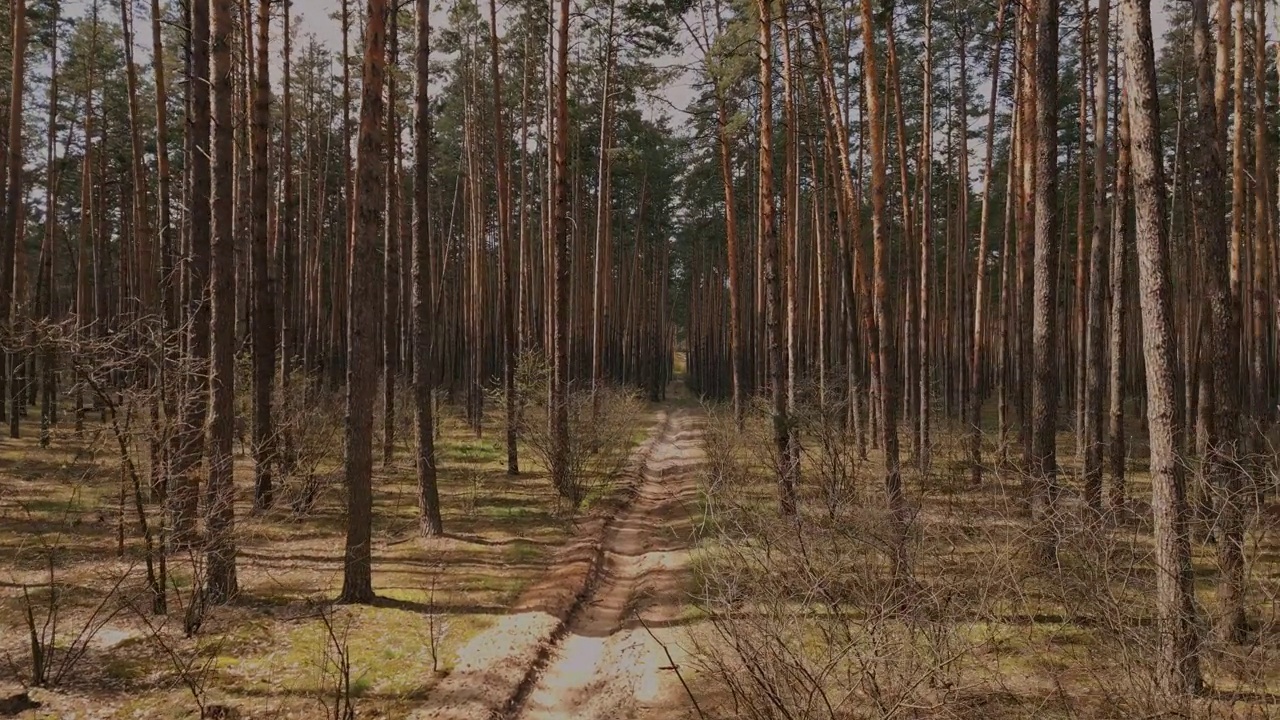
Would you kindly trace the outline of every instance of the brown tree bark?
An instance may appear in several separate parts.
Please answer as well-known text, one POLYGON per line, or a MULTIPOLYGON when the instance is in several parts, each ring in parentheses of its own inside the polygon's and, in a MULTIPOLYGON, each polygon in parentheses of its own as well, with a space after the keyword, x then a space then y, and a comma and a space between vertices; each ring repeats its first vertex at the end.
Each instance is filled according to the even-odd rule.
POLYGON ((429 87, 430 23, 430 0, 416 0, 415 104, 414 153, 413 300, 414 321, 413 325, 414 381, 417 450, 416 465, 419 501, 419 530, 423 536, 439 536, 443 531, 437 483, 432 396, 434 386, 433 341, 435 337, 435 297, 432 279, 431 244, 430 163, 431 125, 429 87))
POLYGON ((790 421, 788 415, 785 356, 783 345, 783 298, 781 256, 775 218, 775 203, 773 183, 773 112, 772 108, 773 70, 772 6, 765 0, 759 0, 756 5, 758 20, 758 52, 761 93, 759 129, 759 183, 758 187, 760 238, 766 299, 765 314, 771 407, 772 434, 778 466, 775 470, 778 484, 780 509, 783 515, 794 515, 796 511, 796 489, 790 454, 790 421))
POLYGON ((884 483, 887 503, 896 535, 893 539, 895 545, 894 570, 896 581, 905 581, 907 572, 906 537, 907 509, 902 485, 898 441, 896 387, 893 335, 894 322, 888 295, 889 269, 889 253, 886 223, 886 182, 884 126, 884 114, 879 91, 878 59, 875 48, 871 0, 861 0, 864 84, 870 140, 874 292, 873 300, 879 359, 875 364, 879 393, 878 403, 882 452, 885 472, 884 483))
POLYGON ((1116 183, 1113 204, 1114 221, 1112 229, 1110 278, 1111 296, 1108 353, 1109 386, 1107 448, 1111 480, 1109 501, 1112 508, 1123 511, 1127 504, 1125 471, 1126 451, 1126 436, 1124 420, 1125 379, 1124 368, 1127 341, 1126 320, 1128 314, 1125 281, 1133 239, 1131 174, 1130 127, 1127 95, 1122 87, 1117 137, 1116 183))
POLYGON ((551 298, 553 362, 549 404, 552 442, 551 475, 562 496, 569 491, 568 463, 569 425, 568 421, 570 261, 570 182, 568 161, 569 139, 568 86, 569 40, 571 0, 560 0, 556 23, 556 43, 555 52, 553 169, 554 175, 554 207, 551 238, 553 246, 549 268, 553 273, 551 298))
POLYGON ((269 198, 268 175, 268 146, 270 130, 270 71, 269 62, 270 0, 258 0, 256 70, 254 81, 252 119, 251 204, 251 270, 253 281, 252 355, 253 359, 253 418, 252 437, 254 450, 255 508, 264 510, 272 504, 276 441, 272 418, 272 394, 276 368, 276 322, 274 277, 269 261, 269 243, 267 217, 269 198))
POLYGON ((1147 383, 1147 415, 1151 447, 1150 463, 1152 480, 1159 647, 1156 677, 1162 689, 1169 694, 1195 694, 1201 686, 1197 649, 1196 619, 1184 479, 1181 458, 1181 433, 1176 421, 1175 394, 1175 354, 1169 276, 1169 261, 1163 159, 1160 148, 1159 116, 1149 0, 1122 0, 1122 33, 1128 106, 1132 128, 1132 155, 1139 262, 1139 293, 1143 324, 1143 341, 1147 383))
POLYGON ((211 320, 212 350, 209 431, 209 473, 206 514, 207 544, 206 575, 206 596, 213 603, 227 602, 238 592, 235 556, 233 471, 235 343, 234 233, 232 223, 233 195, 233 129, 231 112, 234 92, 231 79, 232 0, 213 0, 210 46, 212 57, 213 128, 211 282, 212 315, 211 320))
POLYGON ((975 274, 974 309, 970 362, 969 395, 970 402, 969 411, 969 448, 971 468, 971 481, 976 484, 982 481, 982 467, 981 446, 982 442, 981 415, 984 396, 982 385, 982 351, 984 331, 985 291, 986 264, 989 247, 993 159, 1001 55, 1005 14, 1007 3, 1002 1, 997 12, 995 45, 992 52, 990 93, 985 145, 983 193, 975 274))
POLYGON ((1057 542, 1056 511, 1058 491, 1056 444, 1056 427, 1059 403, 1058 370, 1058 287, 1060 244, 1057 149, 1058 97, 1058 0, 1038 0, 1036 8, 1036 56, 1035 89, 1036 115, 1034 286, 1032 344, 1032 460, 1030 471, 1033 483, 1032 512, 1036 527, 1035 555, 1044 567, 1055 563, 1057 542))
POLYGON ((1102 512, 1103 416, 1103 379, 1107 371, 1103 353, 1103 317, 1106 285, 1108 281, 1108 238, 1106 198, 1108 83, 1110 0, 1099 0, 1095 47, 1093 136, 1094 140, 1093 175, 1093 219, 1089 263, 1088 307, 1084 359, 1084 402, 1083 423, 1084 493, 1086 504, 1097 513, 1102 512))
MULTIPOLYGON (((514 476, 519 473, 517 430, 518 426, 515 383, 516 361, 515 313, 513 303, 516 292, 512 273, 511 224, 512 215, 510 183, 507 156, 508 140, 503 116, 502 79, 499 58, 496 0, 490 0, 490 57, 493 76, 494 150, 498 207, 499 287, 502 336, 501 342, 503 383, 506 427, 507 473, 514 476)), ((593 353, 599 352, 595 348, 599 342, 598 335, 593 345, 593 353)), ((607 109, 601 112, 607 117, 607 109)))
POLYGON ((348 491, 348 521, 341 602, 368 603, 374 599, 371 577, 372 503, 372 450, 373 406, 379 372, 377 334, 380 312, 381 259, 377 239, 381 210, 383 89, 386 58, 387 0, 368 0, 364 43, 359 140, 356 163, 355 213, 351 239, 348 316, 347 413, 345 433, 345 472, 348 491))
POLYGON ((1239 434, 1239 409, 1238 398, 1239 340, 1235 296, 1231 288, 1227 234, 1225 230, 1223 148, 1226 140, 1218 124, 1218 109, 1209 103, 1214 94, 1208 91, 1212 72, 1208 38, 1209 27, 1206 0, 1192 0, 1194 52, 1197 58, 1199 157, 1193 168, 1195 211, 1200 228, 1199 257, 1206 304, 1208 308, 1210 338, 1205 349, 1211 394, 1205 401, 1213 406, 1206 409, 1207 455, 1203 469, 1210 483, 1217 488, 1220 578, 1218 595, 1219 613, 1215 623, 1219 638, 1237 642, 1245 631, 1244 600, 1243 525, 1240 493, 1243 483, 1237 464, 1236 445, 1239 434))
POLYGON ((210 268, 211 204, 195 199, 211 197, 210 140, 210 23, 209 0, 193 0, 191 15, 190 55, 191 59, 190 116, 187 126, 191 144, 188 202, 190 220, 187 243, 190 260, 186 263, 187 327, 187 362, 191 371, 186 379, 185 404, 175 441, 177 445, 171 481, 170 503, 172 542, 175 547, 189 546, 196 541, 196 517, 198 506, 198 480, 192 475, 204 452, 206 423, 209 404, 209 377, 206 366, 210 358, 211 311, 209 289, 210 268))

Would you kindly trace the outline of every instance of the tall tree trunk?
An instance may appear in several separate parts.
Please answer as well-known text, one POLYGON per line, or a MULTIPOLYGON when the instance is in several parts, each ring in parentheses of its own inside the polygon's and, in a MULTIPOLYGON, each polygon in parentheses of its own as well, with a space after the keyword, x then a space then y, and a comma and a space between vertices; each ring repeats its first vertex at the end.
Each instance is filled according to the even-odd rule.
POLYGON ((494 147, 498 206, 498 224, 500 303, 502 338, 502 358, 506 427, 507 473, 511 476, 519 473, 517 438, 517 417, 515 379, 516 365, 516 351, 514 297, 516 292, 512 274, 511 225, 512 214, 510 183, 507 156, 508 141, 503 114, 502 82, 499 54, 496 0, 490 0, 490 57, 493 76, 494 147))
POLYGON ((430 25, 430 0, 416 0, 416 34, 415 69, 416 73, 414 147, 413 301, 414 321, 413 325, 414 379, 417 451, 416 464, 419 500, 419 530, 425 536, 437 536, 443 532, 437 483, 432 410, 432 396, 434 385, 433 339, 437 337, 434 288, 432 283, 431 250, 430 162, 431 128, 429 89, 430 25))
POLYGON ((1033 312, 1032 444, 1033 518, 1036 525, 1036 557, 1046 566, 1056 562, 1056 506, 1058 490, 1056 448, 1056 429, 1059 400, 1058 373, 1058 287, 1060 240, 1057 187, 1058 183, 1058 0, 1037 0, 1037 17, 1035 90, 1036 117, 1034 297, 1033 312))
POLYGON ((1124 0, 1122 4, 1122 33, 1128 106, 1132 128, 1132 156, 1137 218, 1140 299, 1147 384, 1147 415, 1151 447, 1150 465, 1152 481, 1159 646, 1157 678, 1162 689, 1169 694, 1194 694, 1200 689, 1201 680, 1197 656, 1196 615, 1187 520, 1187 508, 1180 453, 1181 435, 1175 416, 1175 353, 1171 304, 1163 158, 1160 148, 1159 116, 1149 0, 1124 0))
POLYGON ((552 267, 553 272, 552 313, 552 328, 553 364, 550 397, 552 449, 551 470, 553 481, 563 496, 571 493, 568 462, 569 442, 568 396, 569 368, 570 218, 570 182, 568 162, 569 127, 568 122, 568 49, 571 0, 560 0, 556 29, 556 54, 554 92, 554 198, 552 267))
POLYGON ((1199 255, 1205 298, 1208 308, 1210 341, 1205 349, 1211 394, 1205 400, 1213 405, 1206 409, 1207 455, 1203 469, 1210 483, 1216 486, 1220 512, 1218 524, 1220 579, 1218 598, 1220 607, 1216 624, 1219 637, 1230 642, 1241 639, 1245 629, 1244 600, 1243 522, 1240 493, 1243 483, 1235 461, 1239 430, 1238 387, 1239 343, 1235 296, 1230 287, 1227 235, 1225 231, 1223 149, 1226 141, 1218 123, 1218 109, 1209 101, 1216 96, 1208 90, 1212 74, 1206 0, 1193 0, 1193 44, 1197 58, 1199 161, 1193 165, 1195 209, 1200 230, 1199 255))
POLYGON ((273 426, 271 405, 276 363, 276 330, 275 291, 270 263, 267 215, 269 200, 268 174, 268 146, 270 130, 270 79, 269 56, 270 0, 259 0, 257 24, 256 68, 252 115, 252 200, 251 260, 253 283, 252 353, 253 357, 253 420, 252 437, 254 450, 255 508, 266 509, 272 504, 276 440, 273 426))
POLYGON ((381 262, 377 239, 381 201, 379 189, 383 181, 381 169, 382 151, 383 86, 385 73, 387 0, 368 0, 364 44, 359 140, 356 164, 356 201, 351 240, 348 317, 347 414, 345 433, 345 472, 348 491, 348 521, 341 602, 368 603, 374 599, 371 577, 372 503, 372 450, 373 406, 379 372, 377 334, 380 311, 381 262))
MULTIPOLYGON (((391 464, 394 452, 395 430, 395 387, 399 370, 399 336, 398 313, 400 302, 399 208, 401 179, 399 146, 400 142, 397 124, 397 93, 396 74, 393 70, 386 76, 387 96, 385 129, 388 146, 385 181, 385 213, 383 233, 384 245, 382 326, 383 404, 382 460, 384 467, 391 464)), ((399 41, 397 4, 388 9, 390 23, 388 65, 394 69, 398 63, 399 41)))
POLYGON ((1111 295, 1109 339, 1108 345, 1109 401, 1107 446, 1111 479, 1110 504, 1112 508, 1123 511, 1127 504, 1125 479, 1126 441, 1124 418, 1126 339, 1126 320, 1128 311, 1126 303, 1125 279, 1133 230, 1130 181, 1131 156, 1130 127, 1127 92, 1122 89, 1117 138, 1116 184, 1113 203, 1115 221, 1112 230, 1110 279, 1111 295))
POLYGON ((227 601, 238 592, 235 561, 233 468, 235 343, 234 233, 232 223, 233 195, 233 130, 231 110, 234 92, 231 79, 232 0, 213 0, 213 23, 210 47, 213 62, 212 81, 214 133, 213 137, 211 279, 212 316, 211 321, 212 349, 209 431, 209 474, 206 516, 208 538, 206 568, 208 600, 215 603, 227 601))
MULTIPOLYGON (((95 152, 93 90, 95 86, 96 60, 98 49, 98 1, 93 0, 91 13, 92 23, 84 101, 84 123, 85 147, 81 171, 80 211, 76 262, 75 297, 76 338, 82 343, 89 341, 94 318, 90 279, 91 258, 94 236, 94 218, 93 214, 95 179, 94 168, 95 152)), ((78 436, 83 433, 85 413, 84 406, 83 383, 77 381, 74 400, 75 408, 75 430, 78 436)), ((0 159, 0 177, 5 174, 3 163, 0 159)), ((4 404, 0 398, 0 408, 4 404)))
POLYGON ((175 547, 189 546, 196 541, 196 516, 198 505, 198 481, 193 474, 204 452, 205 427, 209 405, 209 374, 203 369, 210 358, 211 339, 210 270, 211 204, 196 199, 211 197, 210 140, 210 23, 209 0, 192 0, 190 45, 191 77, 189 84, 191 116, 187 125, 192 150, 187 162, 190 167, 188 261, 186 265, 187 308, 187 361, 191 370, 186 379, 186 400, 177 437, 171 491, 172 539, 175 547))
POLYGON ((796 511, 796 490, 790 457, 790 424, 787 401, 785 356, 783 346, 783 294, 778 234, 775 222, 775 203, 773 183, 773 112, 772 108, 773 70, 772 6, 765 0, 757 2, 759 76, 761 87, 759 142, 759 224, 766 298, 765 318, 772 414, 772 431, 778 465, 776 469, 780 506, 783 515, 793 515, 796 511))
POLYGON ((1086 503, 1094 512, 1102 512, 1103 406, 1104 378, 1107 371, 1104 358, 1103 318, 1106 284, 1108 280, 1108 238, 1106 195, 1108 97, 1109 93, 1108 44, 1110 0, 1099 0, 1094 77, 1094 106, 1093 129, 1094 142, 1093 173, 1093 220, 1089 264, 1088 304, 1084 367, 1084 415, 1083 420, 1084 492, 1086 503))
POLYGON ((985 326, 984 318, 986 262, 989 249, 991 193, 997 104, 999 95, 999 76, 1005 14, 1007 3, 1002 0, 997 13, 997 28, 991 66, 991 84, 985 145, 983 192, 975 275, 974 308, 969 387, 971 481, 976 484, 982 481, 981 445, 982 441, 981 414, 984 396, 982 385, 982 344, 985 326))
POLYGON ((1250 359, 1250 383, 1253 399, 1251 411, 1251 456, 1257 459, 1254 469, 1257 477, 1266 477, 1267 430, 1274 405, 1268 373, 1270 349, 1268 341, 1268 315, 1272 310, 1269 305, 1267 288, 1270 265, 1269 251, 1272 240, 1272 195, 1267 191, 1272 173, 1269 169, 1268 137, 1265 111, 1267 86, 1266 1, 1258 0, 1255 4, 1254 30, 1255 34, 1254 63, 1254 223, 1252 269, 1253 273, 1251 302, 1253 350, 1250 359))
POLYGON ((879 390, 878 405, 884 468, 884 485, 887 503, 894 529, 894 577, 899 582, 906 581, 906 541, 907 509, 902 486, 898 441, 896 387, 893 336, 895 326, 888 297, 889 253, 886 223, 886 182, 884 126, 884 114, 879 89, 878 59, 875 48, 871 0, 861 0, 864 84, 870 136, 874 292, 873 300, 879 359, 874 365, 879 390))
POLYGON ((932 194, 933 116, 932 0, 924 0, 923 101, 921 143, 921 207, 919 305, 919 353, 918 468, 922 476, 929 472, 931 449, 930 429, 931 357, 931 323, 933 204, 932 194))

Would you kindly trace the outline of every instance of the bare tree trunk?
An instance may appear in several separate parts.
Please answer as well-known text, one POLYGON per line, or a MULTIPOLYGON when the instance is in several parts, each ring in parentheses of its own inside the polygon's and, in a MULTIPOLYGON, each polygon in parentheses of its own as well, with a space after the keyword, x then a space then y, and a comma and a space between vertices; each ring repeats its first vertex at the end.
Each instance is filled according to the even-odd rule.
POLYGON ((996 117, 999 85, 999 73, 1005 14, 1007 3, 1002 1, 997 12, 997 28, 991 66, 991 85, 985 146, 983 193, 979 234, 979 242, 975 273, 973 340, 970 359, 970 422, 970 443, 971 481, 976 484, 982 481, 981 445, 982 441, 981 414, 984 396, 982 385, 982 346, 984 327, 986 259, 989 251, 990 213, 996 117))
POLYGON ((905 581, 907 572, 906 541, 907 508, 902 486, 898 441, 896 387, 893 336, 894 323, 888 296, 889 254, 885 210, 886 203, 884 141, 884 114, 880 97, 877 53, 875 49, 871 0, 861 0, 864 81, 871 149, 872 214, 874 291, 873 300, 879 359, 874 365, 879 384, 879 408, 881 440, 885 468, 884 483, 887 502, 894 528, 894 575, 897 582, 905 581))
POLYGON ((238 592, 235 561, 233 464, 235 344, 234 233, 232 224, 233 194, 233 129, 231 113, 234 92, 231 79, 232 0, 213 0, 213 27, 209 45, 213 56, 212 83, 214 124, 211 213, 213 222, 211 250, 212 354, 209 432, 209 474, 206 514, 208 539, 206 568, 207 598, 212 603, 226 602, 238 592))
POLYGON ((380 310, 381 259, 378 255, 377 231, 379 226, 382 148, 383 88, 385 71, 387 0, 368 0, 365 32, 360 127, 356 173, 356 212, 352 228, 348 304, 347 416, 345 434, 345 472, 348 491, 348 521, 341 602, 367 603, 375 599, 371 580, 372 450, 373 406, 379 375, 377 332, 380 310))
MULTIPOLYGON (((392 71, 386 75, 386 97, 385 129, 388 146, 385 180, 385 211, 383 233, 383 262, 382 352, 383 408, 382 461, 384 466, 390 465, 394 451, 395 429, 395 386, 399 369, 399 337, 398 314, 400 299, 399 209, 401 177, 398 152, 393 151, 400 145, 396 115, 397 95, 396 73, 392 71)), ((394 69, 398 62, 399 42, 397 6, 394 2, 388 11, 390 24, 389 37, 388 65, 394 69)))
POLYGON ((1107 445, 1111 478, 1110 507, 1123 511, 1127 504, 1125 478, 1126 438, 1124 423, 1124 361, 1126 357, 1126 324, 1127 310, 1124 284, 1132 238, 1132 215, 1130 181, 1131 156, 1130 127, 1127 92, 1122 89, 1117 136, 1116 184, 1113 203, 1115 221, 1112 230, 1110 279, 1111 295, 1109 341, 1109 401, 1107 445))
POLYGON ((931 338, 932 248, 933 220, 932 203, 933 111, 932 13, 933 0, 924 0, 923 114, 921 140, 921 208, 919 304, 919 364, 918 375, 919 387, 918 470, 925 476, 929 471, 931 451, 930 427, 931 359, 931 338))
POLYGON ((271 404, 276 365, 276 331, 275 292, 272 269, 269 262, 269 243, 267 217, 269 198, 268 175, 268 146, 270 130, 270 79, 269 56, 270 0, 259 0, 257 24, 256 69, 252 116, 252 209, 251 260, 253 283, 252 353, 253 357, 253 422, 252 435, 254 450, 255 508, 264 509, 271 506, 276 443, 271 404))
MULTIPOLYGON (((1270 180, 1267 125, 1265 116, 1266 100, 1266 1, 1258 0, 1255 4, 1254 30, 1255 34, 1254 64, 1254 223, 1252 269, 1252 334, 1254 346, 1250 359, 1250 386, 1253 390, 1251 439, 1253 447, 1251 454, 1256 460, 1254 464, 1257 477, 1266 477, 1267 431, 1273 406, 1267 369, 1269 365, 1268 323, 1269 305, 1267 288, 1270 264, 1269 251, 1272 240, 1272 194, 1267 190, 1270 180)), ((1254 483, 1261 493, 1265 480, 1254 483)))
POLYGON ((499 59, 496 0, 490 0, 490 56, 493 75, 493 96, 495 157, 498 204, 498 223, 500 302, 502 337, 502 353, 503 381, 506 421, 507 473, 516 476, 519 472, 517 438, 517 402, 515 385, 516 351, 514 296, 516 291, 512 273, 511 224, 511 194, 507 152, 508 140, 505 127, 502 100, 502 80, 499 59))
POLYGON ((1162 689, 1169 694, 1195 694, 1201 686, 1197 649, 1196 619, 1185 491, 1180 453, 1181 434, 1175 418, 1175 354, 1169 279, 1169 257, 1159 119, 1149 0, 1124 0, 1122 7, 1122 31, 1128 106, 1132 127, 1132 155, 1138 230, 1139 279, 1148 398, 1147 413, 1150 433, 1158 623, 1160 645, 1156 676, 1162 689))
POLYGON ((552 327, 553 363, 550 397, 552 447, 551 474, 556 487, 564 494, 569 491, 568 462, 569 428, 568 409, 569 355, 570 211, 570 181, 568 163, 569 128, 568 123, 568 52, 571 0, 560 0, 556 29, 556 60, 554 90, 554 207, 552 268, 554 277, 551 307, 553 315, 552 327))
POLYGON ((1102 512, 1103 417, 1102 412, 1103 379, 1107 371, 1103 351, 1103 337, 1104 289, 1108 281, 1108 249, 1109 229, 1107 225, 1106 190, 1109 59, 1108 36, 1110 20, 1110 0, 1099 0, 1094 77, 1094 107, 1093 128, 1094 142, 1093 195, 1093 221, 1089 265, 1088 307, 1084 365, 1084 415, 1083 420, 1084 492, 1086 503, 1096 513, 1102 512))
POLYGON ((191 116, 187 129, 191 137, 189 209, 189 260, 186 264, 187 308, 187 363, 191 371, 186 380, 186 400, 177 434, 171 493, 172 542, 175 547, 189 547, 196 539, 196 516, 198 505, 198 480, 192 475, 204 452, 204 436, 209 404, 209 376, 206 365, 210 359, 211 338, 210 271, 211 204, 193 199, 211 197, 210 142, 210 17, 208 0, 192 0, 190 45, 191 77, 188 90, 191 94, 191 116))
POLYGON ((1230 285, 1227 239, 1223 207, 1223 147, 1226 141, 1217 123, 1218 111, 1208 101, 1215 96, 1208 91, 1211 72, 1208 37, 1209 27, 1206 0, 1193 0, 1193 39, 1198 68, 1197 76, 1199 105, 1198 117, 1200 157, 1193 167, 1197 222, 1200 226, 1199 252, 1204 291, 1210 319, 1209 332, 1212 339, 1205 348, 1212 407, 1206 411, 1207 455, 1205 465, 1206 476, 1217 489, 1220 512, 1219 564, 1221 574, 1218 595, 1220 609, 1216 624, 1218 636, 1227 641, 1239 641, 1245 630, 1244 599, 1243 526, 1240 492, 1243 480, 1236 465, 1236 445, 1239 433, 1238 377, 1239 361, 1239 340, 1235 298, 1230 285))
POLYGON ((1058 371, 1058 278, 1060 246, 1057 191, 1058 179, 1057 133, 1058 111, 1058 0, 1038 0, 1037 15, 1035 95, 1036 104, 1035 225, 1033 332, 1032 461, 1030 469, 1033 484, 1033 520, 1037 526, 1035 554, 1043 567, 1056 563, 1056 508, 1058 491, 1056 445, 1056 428, 1059 402, 1058 371))
POLYGON ((766 290, 766 336, 772 405, 772 431, 778 465, 776 472, 779 491, 780 508, 783 515, 793 515, 796 511, 796 490, 790 457, 790 424, 787 401, 785 355, 783 349, 783 295, 779 243, 775 219, 772 137, 773 133, 772 8, 766 0, 758 0, 758 51, 761 94, 759 138, 759 204, 760 240, 764 263, 763 274, 766 290))
MULTIPOLYGON (((94 233, 94 219, 93 214, 95 179, 94 168, 95 153, 93 91, 96 73, 96 59, 98 51, 98 1, 94 0, 92 6, 92 25, 85 91, 84 125, 85 145, 82 167, 79 226, 76 267, 76 285, 75 306, 77 339, 83 342, 89 340, 94 319, 92 314, 93 304, 90 281, 90 267, 94 233)), ((75 428, 77 435, 84 432, 84 404, 83 383, 76 381, 75 406, 75 428)), ((5 174, 3 164, 0 160, 0 177, 5 174)), ((5 403, 0 398, 0 408, 5 403)))
POLYGON ((437 484, 432 407, 433 377, 433 341, 435 337, 435 296, 432 282, 431 251, 430 163, 431 125, 429 96, 430 16, 430 0, 416 0, 416 23, 417 45, 415 53, 416 86, 415 90, 413 272, 413 328, 414 376, 417 452, 416 464, 419 500, 419 530, 425 536, 442 535, 443 529, 437 484))

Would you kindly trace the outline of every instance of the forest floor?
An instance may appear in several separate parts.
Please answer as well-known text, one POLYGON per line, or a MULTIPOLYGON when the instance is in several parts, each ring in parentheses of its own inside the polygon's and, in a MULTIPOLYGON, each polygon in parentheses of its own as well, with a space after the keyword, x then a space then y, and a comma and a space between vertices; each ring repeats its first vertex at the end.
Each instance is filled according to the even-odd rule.
MULTIPOLYGON (((239 597, 231 605, 210 610, 194 639, 183 637, 184 607, 202 568, 199 557, 169 556, 170 613, 150 616, 140 535, 129 494, 120 541, 121 483, 110 434, 94 422, 78 440, 65 422, 48 449, 39 447, 32 418, 28 438, 0 444, 0 700, 20 692, 30 675, 29 606, 39 634, 56 637, 51 674, 61 673, 55 689, 31 691, 41 706, 22 718, 198 718, 198 705, 227 707, 234 718, 331 718, 343 655, 350 664, 349 682, 359 717, 401 717, 432 703, 481 659, 471 655, 494 636, 514 647, 508 628, 521 617, 567 618, 571 628, 560 640, 582 633, 592 602, 578 602, 570 583, 575 575, 615 603, 614 572, 626 573, 626 592, 614 615, 632 637, 636 628, 628 618, 641 592, 670 600, 645 605, 645 621, 659 627, 680 611, 670 584, 679 582, 670 556, 633 556, 642 526, 659 538, 688 530, 675 520, 694 485, 653 485, 689 451, 691 419, 650 412, 629 419, 634 466, 617 482, 596 488, 581 513, 567 513, 527 448, 520 477, 507 476, 501 426, 494 420, 479 437, 459 418, 446 412, 437 445, 446 537, 423 540, 416 535, 416 486, 407 419, 399 424, 401 437, 390 464, 375 464, 373 583, 380 600, 372 606, 332 606, 341 584, 345 515, 339 464, 319 465, 326 480, 314 510, 301 515, 290 511, 286 486, 275 510, 251 512, 252 461, 241 452, 236 464, 239 597), (611 530, 603 571, 588 573, 587 557, 600 547, 605 527, 611 530)), ((521 673, 502 699, 509 700, 534 667, 521 659, 521 673)), ((550 652, 549 638, 528 627, 541 650, 550 652)), ((608 645, 610 654, 633 652, 622 640, 608 645)), ((328 441, 340 461, 341 432, 328 441)))

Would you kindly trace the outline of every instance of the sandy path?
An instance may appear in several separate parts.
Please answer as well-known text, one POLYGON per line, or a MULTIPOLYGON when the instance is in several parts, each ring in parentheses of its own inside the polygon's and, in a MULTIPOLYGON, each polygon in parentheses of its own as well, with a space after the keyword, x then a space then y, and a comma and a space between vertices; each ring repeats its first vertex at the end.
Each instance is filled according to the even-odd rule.
POLYGON ((579 528, 578 538, 560 552, 545 576, 531 587, 507 616, 461 648, 453 672, 432 690, 425 705, 409 716, 414 720, 528 720, 535 718, 679 718, 685 703, 683 692, 663 649, 664 644, 680 664, 679 616, 685 600, 688 556, 693 532, 690 510, 696 505, 696 465, 702 461, 700 417, 686 409, 660 414, 652 436, 633 456, 633 492, 615 512, 591 519, 579 528), (641 625, 636 616, 641 617, 661 644, 641 625))
POLYGON ((604 562, 597 582, 579 611, 568 619, 566 631, 550 650, 544 667, 535 666, 504 717, 527 720, 679 717, 686 702, 663 645, 679 660, 679 624, 692 530, 689 508, 694 501, 696 465, 702 461, 699 418, 684 410, 675 412, 647 461, 635 499, 618 517, 604 541, 604 562))

